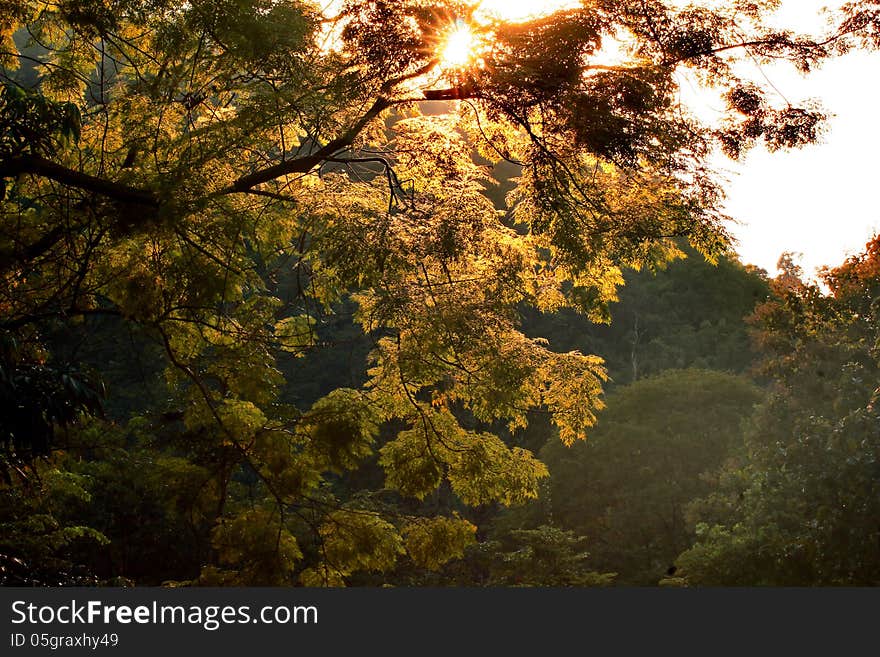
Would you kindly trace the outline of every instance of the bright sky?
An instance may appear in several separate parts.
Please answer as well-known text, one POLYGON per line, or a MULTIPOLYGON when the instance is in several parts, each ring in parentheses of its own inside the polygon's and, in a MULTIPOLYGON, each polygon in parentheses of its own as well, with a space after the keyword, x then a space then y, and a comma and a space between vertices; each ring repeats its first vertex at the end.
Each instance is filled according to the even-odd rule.
MULTIPOLYGON (((851 53, 845 57, 828 62, 805 78, 788 66, 765 67, 760 71, 792 104, 806 98, 818 98, 829 115, 828 130, 821 144, 785 153, 768 154, 764 149, 756 149, 738 164, 719 158, 717 164, 731 172, 726 211, 742 223, 731 228, 739 241, 738 251, 744 261, 763 267, 773 275, 778 257, 783 250, 801 253, 804 272, 811 275, 818 266, 839 264, 849 255, 861 252, 868 239, 880 229, 880 206, 877 199, 880 183, 874 154, 880 152, 880 132, 876 127, 877 109, 880 105, 880 53, 851 53)), ((809 32, 819 32, 824 24, 818 10, 824 6, 838 7, 843 3, 832 0, 785 0, 778 16, 779 21, 809 32)))
MULTIPOLYGON (((777 259, 784 250, 803 254, 800 262, 808 276, 819 266, 840 264, 847 255, 859 252, 874 232, 880 230, 880 179, 871 154, 880 153, 880 130, 876 129, 876 117, 880 103, 880 54, 855 53, 828 63, 805 79, 790 66, 749 67, 757 82, 770 82, 793 104, 807 98, 818 98, 831 116, 823 143, 800 150, 770 154, 759 147, 737 164, 720 156, 715 162, 729 177, 727 211, 738 223, 730 227, 738 242, 737 249, 745 262, 757 265, 775 275, 777 259)), ((840 7, 842 0, 784 0, 776 18, 779 25, 821 35, 825 23, 820 11, 822 7, 840 7)), ((484 0, 481 9, 512 20, 580 4, 572 0, 546 0, 539 3, 521 0, 484 0)), ((717 109, 709 99, 696 100, 694 110, 710 118, 717 109)))
POLYGON ((482 0, 479 9, 485 12, 490 13, 509 20, 522 20, 537 15, 545 14, 558 9, 580 7, 582 3, 577 0, 546 0, 537 2, 526 0, 482 0))

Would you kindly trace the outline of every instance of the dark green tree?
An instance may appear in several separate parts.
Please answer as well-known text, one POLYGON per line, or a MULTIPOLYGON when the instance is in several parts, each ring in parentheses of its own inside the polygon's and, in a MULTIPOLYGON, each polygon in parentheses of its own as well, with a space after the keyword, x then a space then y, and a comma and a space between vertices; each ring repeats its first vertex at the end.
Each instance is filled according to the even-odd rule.
POLYGON ((694 505, 692 512, 698 534, 697 542, 677 559, 686 582, 695 585, 778 585, 795 586, 880 584, 880 437, 877 401, 879 366, 877 346, 880 335, 880 240, 873 238, 865 252, 822 274, 825 289, 785 274, 775 281, 775 298, 760 307, 755 320, 764 355, 764 371, 773 378, 772 393, 753 418, 747 431, 745 453, 723 474, 717 491, 694 505))
POLYGON ((569 310, 540 314, 532 310, 526 310, 525 328, 531 334, 547 338, 555 349, 572 349, 604 355, 612 383, 623 384, 670 369, 696 368, 743 373, 750 368, 756 355, 745 320, 770 294, 765 272, 741 264, 734 255, 723 256, 713 265, 700 254, 685 245, 685 257, 672 262, 662 269, 624 272, 625 285, 619 291, 619 300, 609 305, 610 324, 596 324, 569 310))
POLYGON ((671 371, 618 388, 608 397, 607 406, 589 440, 566 449, 551 440, 540 454, 551 471, 550 496, 544 503, 555 524, 587 537, 593 569, 618 573, 618 583, 633 585, 656 585, 665 575, 679 553, 693 541, 693 529, 686 523, 685 509, 691 501, 709 492, 717 471, 742 443, 740 424, 761 397, 761 391, 744 378, 723 373, 699 370, 671 371))

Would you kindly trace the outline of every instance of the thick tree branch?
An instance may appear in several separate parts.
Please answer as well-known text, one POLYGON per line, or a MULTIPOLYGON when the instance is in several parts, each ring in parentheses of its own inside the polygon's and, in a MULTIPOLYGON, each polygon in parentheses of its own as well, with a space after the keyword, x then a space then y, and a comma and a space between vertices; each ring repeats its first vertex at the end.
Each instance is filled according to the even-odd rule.
POLYGON ((385 82, 381 88, 381 94, 362 117, 343 134, 313 153, 295 159, 284 161, 272 166, 241 177, 226 188, 220 191, 220 195, 249 192, 255 187, 286 175, 307 173, 323 162, 328 160, 341 151, 351 146, 357 137, 369 123, 390 107, 413 100, 393 100, 384 95, 391 92, 398 85, 426 74, 437 65, 438 59, 431 59, 421 68, 385 82))
POLYGON ((471 87, 464 86, 449 88, 427 90, 423 92, 425 100, 434 101, 465 100, 476 97, 471 87))
POLYGON ((396 103, 384 97, 379 97, 361 118, 343 134, 311 154, 298 158, 281 162, 277 164, 241 177, 218 193, 224 195, 247 192, 259 185, 277 179, 286 175, 307 173, 320 164, 346 148, 350 147, 354 141, 367 125, 385 110, 396 103))
POLYGON ((31 314, 6 321, 0 323, 0 329, 9 331, 13 331, 28 325, 51 319, 68 319, 72 317, 103 316, 121 317, 123 316, 120 310, 113 308, 83 308, 72 307, 65 309, 61 309, 31 314))
POLYGON ((23 155, 0 161, 0 178, 16 177, 23 174, 31 174, 50 179, 68 186, 99 194, 120 202, 155 208, 159 207, 159 200, 154 193, 83 173, 69 168, 36 155, 23 155))
MULTIPOLYGON (((24 174, 31 174, 54 180, 65 185, 105 196, 117 201, 156 208, 161 204, 154 193, 80 172, 35 155, 22 155, 0 162, 0 179, 14 177, 24 174)), ((381 96, 346 132, 313 153, 265 168, 240 177, 216 195, 252 192, 255 187, 286 175, 307 173, 336 154, 350 146, 367 125, 385 110, 399 102, 381 96)))

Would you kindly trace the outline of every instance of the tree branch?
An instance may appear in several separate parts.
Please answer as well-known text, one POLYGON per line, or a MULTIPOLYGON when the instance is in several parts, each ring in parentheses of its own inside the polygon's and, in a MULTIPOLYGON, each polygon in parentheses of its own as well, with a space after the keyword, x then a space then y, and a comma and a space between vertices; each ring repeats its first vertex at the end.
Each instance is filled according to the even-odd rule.
POLYGON ((99 194, 120 202, 133 204, 157 209, 160 201, 153 192, 132 187, 77 171, 36 155, 23 155, 0 161, 0 178, 10 178, 25 174, 31 174, 50 179, 68 186, 99 194))
POLYGON ((351 146, 356 138, 370 122, 396 102, 384 97, 379 97, 362 117, 343 134, 311 154, 298 158, 281 162, 277 164, 241 177, 217 194, 224 195, 247 192, 259 185, 276 179, 286 175, 307 173, 320 164, 340 151, 351 146))

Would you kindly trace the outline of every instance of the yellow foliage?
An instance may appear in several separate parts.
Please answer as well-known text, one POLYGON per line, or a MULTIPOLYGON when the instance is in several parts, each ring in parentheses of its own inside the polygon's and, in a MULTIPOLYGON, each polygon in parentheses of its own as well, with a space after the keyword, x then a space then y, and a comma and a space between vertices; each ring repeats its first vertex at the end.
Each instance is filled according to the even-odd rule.
POLYGON ((407 554, 417 565, 432 570, 437 570, 451 560, 462 557, 467 546, 475 543, 477 526, 456 516, 452 518, 441 517, 430 519, 421 519, 410 522, 402 529, 407 554))
POLYGON ((385 572, 394 567, 399 556, 405 552, 402 538, 394 526, 373 512, 350 509, 342 509, 330 514, 320 528, 322 561, 318 569, 303 573, 303 583, 310 585, 339 585, 345 577, 359 571, 385 572))
POLYGON ((242 513, 230 519, 222 519, 212 532, 212 545, 217 552, 221 564, 236 570, 236 584, 252 586, 270 586, 288 583, 294 569, 303 556, 295 537, 282 525, 277 510, 254 509, 242 513))

